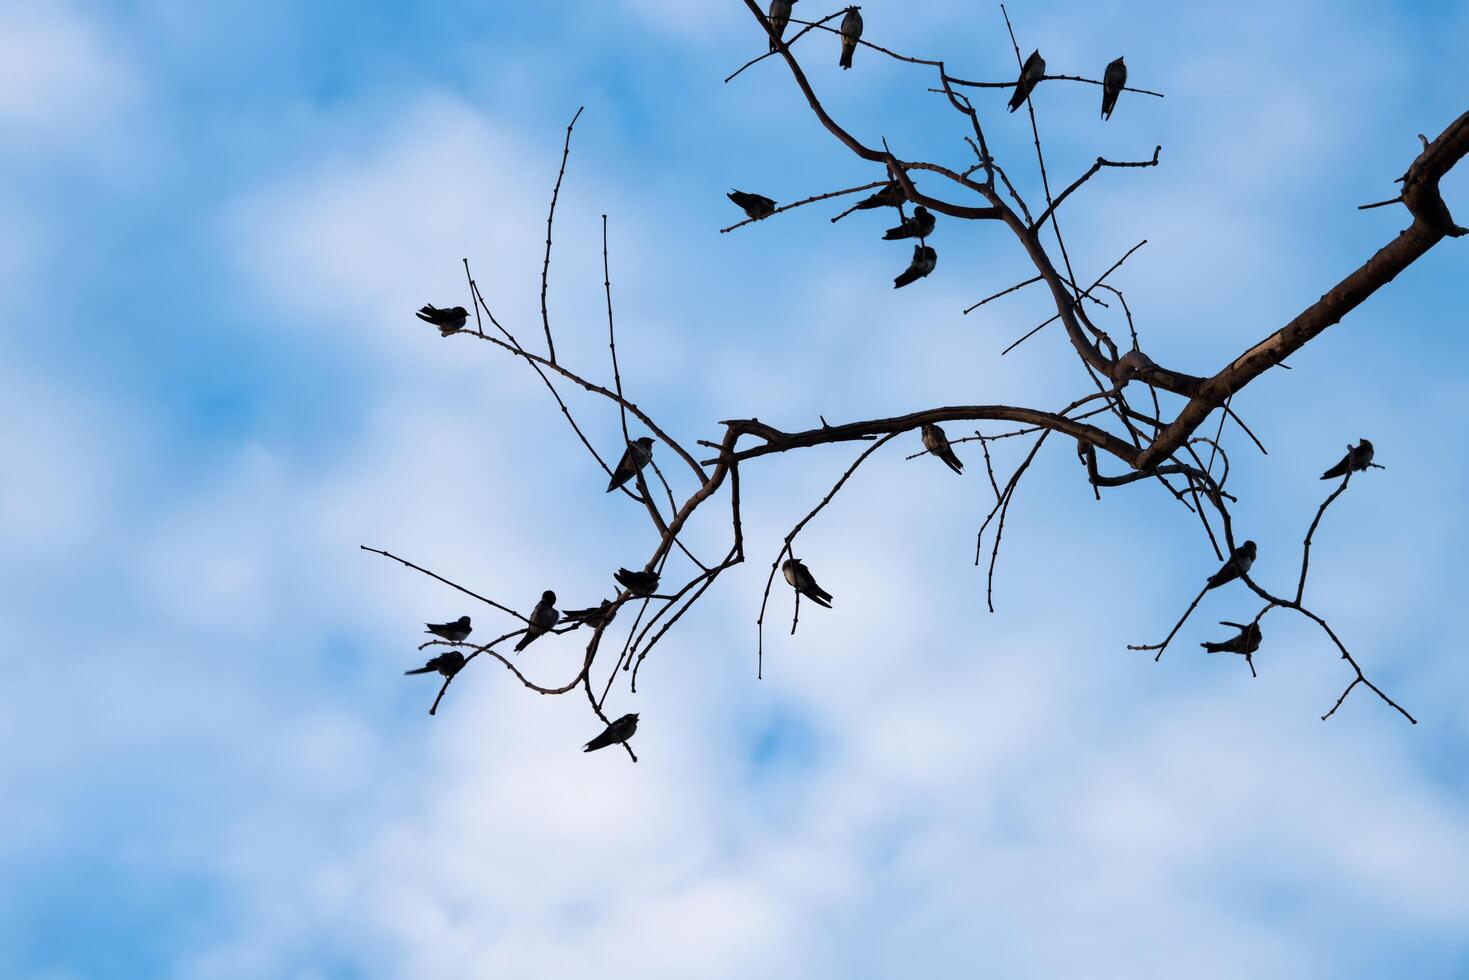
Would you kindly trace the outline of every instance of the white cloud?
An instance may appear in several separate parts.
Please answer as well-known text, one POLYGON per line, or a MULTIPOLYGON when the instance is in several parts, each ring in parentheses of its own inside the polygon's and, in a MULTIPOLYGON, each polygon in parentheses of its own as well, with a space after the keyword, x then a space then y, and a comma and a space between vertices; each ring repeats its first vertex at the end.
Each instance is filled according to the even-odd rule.
POLYGON ((50 140, 80 138, 95 124, 106 120, 138 95, 141 81, 119 53, 114 38, 109 37, 68 3, 18 0, 0 9, 0 117, 9 135, 50 140))

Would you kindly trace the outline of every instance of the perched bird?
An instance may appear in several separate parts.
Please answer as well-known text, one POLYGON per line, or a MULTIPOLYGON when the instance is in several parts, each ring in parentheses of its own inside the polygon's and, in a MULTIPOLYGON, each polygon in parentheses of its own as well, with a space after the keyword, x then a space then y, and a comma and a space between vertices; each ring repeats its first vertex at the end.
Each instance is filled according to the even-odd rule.
POLYGON ((831 608, 832 596, 818 585, 808 568, 799 559, 789 558, 782 565, 782 572, 786 580, 797 592, 824 607, 831 608))
POLYGON ((1363 471, 1371 465, 1375 454, 1374 448, 1371 442, 1363 438, 1356 447, 1351 448, 1339 463, 1323 473, 1321 479, 1325 480, 1345 476, 1349 470, 1353 472, 1363 471))
POLYGON ((426 631, 454 643, 463 642, 472 631, 470 617, 466 615, 452 622, 437 624, 428 623, 426 631))
POLYGON ((894 280, 894 288, 901 288, 929 275, 936 266, 937 252, 931 247, 920 245, 914 247, 914 254, 909 267, 894 280))
POLYGON ((1231 556, 1215 574, 1208 579, 1205 591, 1212 590, 1236 579, 1243 573, 1248 573, 1256 558, 1257 552, 1256 543, 1251 540, 1247 540, 1235 550, 1231 556))
POLYGON ((639 714, 635 713, 629 713, 619 718, 607 726, 605 730, 584 746, 584 752, 595 751, 613 745, 627 742, 637 731, 639 714))
POLYGON ((925 239, 933 232, 936 221, 935 216, 920 204, 915 209, 912 216, 904 220, 897 226, 886 231, 884 235, 884 240, 899 240, 907 238, 914 238, 925 239))
POLYGON ((1026 60, 1017 81, 1014 93, 1009 103, 1009 111, 1013 112, 1026 102, 1028 97, 1044 75, 1046 66, 1044 60, 1036 49, 1026 60))
POLYGON ((542 593, 542 597, 529 616, 529 624, 526 631, 514 648, 517 653, 522 650, 535 640, 557 625, 561 616, 554 607, 557 598, 553 591, 548 590, 542 593))
POLYGON ((791 17, 793 4, 799 0, 771 0, 768 16, 774 36, 770 42, 770 51, 777 51, 776 38, 782 38, 791 17))
POLYGON ((949 466, 954 472, 962 474, 963 465, 952 449, 945 433, 939 425, 931 423, 925 423, 922 428, 921 435, 923 444, 928 451, 949 466))
POLYGON ((562 611, 562 622, 589 626, 594 629, 610 623, 615 618, 616 608, 610 600, 602 600, 598 606, 584 609, 562 611))
POLYGON ((653 445, 653 439, 649 437, 642 437, 628 444, 612 475, 606 492, 611 492, 625 484, 647 465, 651 458, 653 445))
POLYGON ((446 337, 461 330, 467 322, 468 312, 461 306, 445 309, 437 308, 432 305, 425 305, 416 314, 420 319, 437 327, 442 336, 446 337))
POLYGON ((727 197, 744 211, 748 218, 756 220, 763 218, 774 212, 776 204, 772 199, 756 194, 752 194, 732 189, 727 197))
POLYGON ((635 595, 642 597, 651 596, 656 592, 660 577, 657 573, 644 571, 635 571, 624 568, 620 568, 614 576, 617 582, 635 595))
POLYGON ((1217 653, 1221 652, 1247 655, 1256 652, 1261 645, 1262 631, 1257 621, 1246 626, 1241 624, 1224 621, 1219 625, 1232 626, 1240 630, 1239 634, 1221 642, 1205 642, 1200 644, 1208 653, 1217 653))
POLYGON ((465 664, 465 658, 462 653, 457 650, 451 650, 429 660, 424 667, 405 671, 405 675, 416 675, 437 672, 446 678, 452 678, 465 664))
POLYGON ((844 69, 850 69, 852 65, 852 58, 863 29, 863 23, 858 6, 849 6, 840 27, 841 39, 841 55, 839 61, 840 66, 844 69))
POLYGON ((1101 110, 1101 118, 1109 120, 1121 91, 1126 84, 1127 70, 1123 57, 1119 57, 1106 66, 1103 79, 1103 90, 1101 110))
POLYGON ((853 210, 861 210, 874 209, 882 207, 897 207, 906 200, 906 196, 897 181, 890 181, 881 188, 855 205, 853 210))

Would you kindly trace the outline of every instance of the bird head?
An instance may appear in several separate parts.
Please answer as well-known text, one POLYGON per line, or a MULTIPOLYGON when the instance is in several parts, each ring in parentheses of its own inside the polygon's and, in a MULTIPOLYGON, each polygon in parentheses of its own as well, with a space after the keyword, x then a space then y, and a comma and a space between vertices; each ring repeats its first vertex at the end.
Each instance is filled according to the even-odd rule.
POLYGON ((448 311, 456 317, 467 317, 467 310, 461 306, 457 306, 448 311))
POLYGON ((542 593, 541 602, 549 605, 554 605, 557 600, 556 594, 552 590, 547 590, 542 593))
POLYGON ((1370 450, 1373 448, 1371 442, 1365 438, 1360 438, 1359 443, 1358 450, 1370 450))
POLYGON ((1241 552, 1246 555, 1252 560, 1256 557, 1257 551, 1257 544, 1252 540, 1246 540, 1241 547, 1241 552))
POLYGON ((922 204, 915 207, 915 216, 927 216, 930 212, 922 204))
POLYGON ((654 441, 651 437, 644 436, 634 441, 645 450, 651 449, 654 441))
POLYGON ((471 618, 467 615, 461 617, 456 621, 456 625, 462 628, 468 629, 471 624, 471 618))

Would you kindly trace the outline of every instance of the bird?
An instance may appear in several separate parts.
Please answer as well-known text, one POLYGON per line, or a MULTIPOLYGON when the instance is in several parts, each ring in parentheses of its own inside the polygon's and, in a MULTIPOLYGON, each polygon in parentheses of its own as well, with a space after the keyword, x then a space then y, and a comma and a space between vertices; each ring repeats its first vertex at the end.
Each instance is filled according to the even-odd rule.
POLYGON ((799 559, 789 558, 782 565, 782 572, 786 580, 797 592, 824 607, 831 608, 832 596, 818 585, 809 569, 799 559))
POLYGON ((778 50, 776 40, 782 38, 791 17, 793 4, 799 0, 771 0, 768 17, 770 21, 773 36, 770 41, 770 52, 778 50))
POLYGON ((1101 119, 1109 120, 1121 91, 1126 84, 1127 70, 1123 57, 1119 56, 1106 67, 1103 78, 1103 89, 1101 111, 1101 119))
POLYGON ((955 473, 962 474, 963 465, 954 452, 945 433, 939 425, 932 423, 926 423, 922 426, 921 435, 923 444, 928 451, 949 466, 955 473))
POLYGON ((465 615, 454 621, 440 624, 426 623, 427 631, 453 643, 462 643, 472 631, 470 616, 465 615))
POLYGON ((936 221, 935 216, 920 204, 915 208, 913 216, 904 220, 897 226, 886 231, 884 235, 884 240, 899 240, 907 238, 914 238, 925 239, 933 232, 936 221))
POLYGON ((435 326, 439 329, 441 336, 447 337, 461 330, 467 323, 468 313, 464 307, 460 306, 444 309, 429 304, 422 307, 417 313, 418 318, 435 326))
POLYGON ((901 288, 929 275, 935 269, 937 254, 933 248, 923 245, 919 245, 914 247, 914 254, 909 267, 894 280, 894 288, 901 288))
POLYGON ((514 648, 516 652, 520 651, 558 624, 560 617, 554 606, 557 597, 553 591, 546 590, 530 615, 528 628, 514 648))
POLYGON ((889 182, 872 194, 855 205, 853 210, 861 210, 874 209, 882 207, 897 207, 906 200, 906 196, 897 181, 893 180, 889 182))
POLYGON ((649 437, 642 437, 629 443, 611 476, 606 492, 611 492, 625 484, 647 465, 651 458, 653 445, 653 439, 649 437))
POLYGON ((1250 570, 1256 558, 1257 548, 1255 541, 1247 540, 1238 547, 1220 569, 1208 579, 1205 591, 1214 589, 1234 580, 1250 570))
POLYGON ((616 608, 610 600, 602 600, 598 606, 575 610, 563 610, 561 622, 589 626, 595 629, 607 625, 615 618, 616 608))
POLYGON ((852 65, 852 58, 863 29, 863 23, 858 6, 849 6, 840 27, 841 39, 841 55, 839 61, 840 66, 844 69, 850 69, 852 65))
POLYGON ((1015 90, 1009 103, 1009 111, 1013 113, 1024 103, 1044 75, 1046 65, 1038 50, 1034 50, 1025 62, 1016 83, 1015 90))
POLYGON ((437 672, 446 678, 451 678, 465 665, 465 658, 462 653, 457 650, 450 650, 427 661, 424 667, 405 671, 405 675, 416 675, 437 672))
POLYGON ((1240 630, 1239 634, 1227 640, 1219 642, 1205 642, 1200 644, 1208 653, 1217 653, 1221 652, 1248 655, 1257 651, 1261 645, 1262 631, 1257 621, 1247 626, 1222 620, 1221 625, 1235 627, 1240 630))
POLYGON ((1371 442, 1363 438, 1356 447, 1350 448, 1342 460, 1322 474, 1321 479, 1325 480, 1345 476, 1349 470, 1353 472, 1362 471, 1368 468, 1372 463, 1375 453, 1374 447, 1371 442))
POLYGON ((759 220, 774 212, 776 204, 772 199, 756 194, 752 194, 733 189, 726 195, 729 199, 743 210, 747 217, 753 220, 759 220))
POLYGON ((640 597, 647 597, 652 595, 656 592, 660 576, 654 572, 630 570, 626 568, 620 568, 614 576, 615 580, 632 593, 640 597))
POLYGON ((611 723, 597 736, 584 746, 584 752, 595 751, 613 745, 627 742, 637 731, 639 714, 631 713, 623 716, 611 723))

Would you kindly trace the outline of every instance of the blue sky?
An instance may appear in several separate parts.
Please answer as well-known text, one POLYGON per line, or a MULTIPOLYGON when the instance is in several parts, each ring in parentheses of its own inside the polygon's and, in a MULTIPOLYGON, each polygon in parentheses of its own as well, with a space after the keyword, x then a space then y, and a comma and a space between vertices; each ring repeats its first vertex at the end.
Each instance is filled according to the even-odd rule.
MULTIPOLYGON (((721 82, 759 46, 740 3, 624 0, 598 4, 13 2, 0 7, 0 435, 0 609, 10 654, 0 700, 0 976, 24 978, 731 977, 1042 976, 1469 977, 1469 675, 1458 634, 1469 461, 1447 450, 1462 401, 1464 243, 1445 242, 1360 310, 1235 402, 1271 450, 1262 458, 1235 434, 1237 519, 1260 544, 1263 581, 1288 584, 1327 466, 1350 440, 1371 437, 1386 468, 1357 479, 1318 533, 1309 595, 1418 727, 1359 692, 1322 724, 1348 677, 1317 632, 1274 613, 1257 678, 1197 651, 1212 622, 1254 612, 1241 594, 1212 594, 1160 665, 1124 649, 1162 634, 1215 561, 1184 511, 1143 484, 1093 500, 1065 446, 1041 456, 1009 518, 993 617, 971 558, 989 492, 976 459, 960 480, 901 442, 873 460, 801 539, 837 607, 768 638, 765 680, 755 680, 754 624, 768 559, 854 454, 850 446, 768 461, 744 474, 750 563, 730 574, 609 705, 641 712, 640 762, 576 751, 597 727, 578 698, 535 698, 489 668, 466 673, 431 720, 432 684, 404 678, 423 620, 483 613, 431 582, 355 549, 382 546, 524 608, 546 587, 590 601, 651 547, 644 518, 602 488, 533 375, 482 344, 433 337, 410 314, 422 302, 463 303, 466 255, 499 315, 523 337, 537 336, 541 232, 566 120, 584 104, 558 214, 551 303, 563 359, 603 379, 600 216, 608 213, 623 378, 634 398, 688 444, 738 414, 793 428, 953 403, 1062 404, 1087 388, 1059 333, 998 353, 1046 314, 1039 293, 958 311, 1028 274, 1012 239, 994 228, 942 226, 935 276, 896 294, 887 283, 908 258, 867 214, 830 226, 820 205, 726 236, 731 185, 785 200, 876 178, 818 129, 774 63, 721 82)), ((1138 239, 1149 239, 1119 277, 1157 360, 1205 374, 1292 316, 1403 226, 1402 211, 1354 207, 1387 196, 1418 145, 1461 113, 1469 12, 1456 4, 1015 2, 1016 30, 1059 71, 1092 74, 1123 52, 1135 82, 1168 98, 1127 97, 1104 125, 1091 87, 1044 84, 1036 97, 1054 181, 1164 145, 1161 168, 1101 174, 1062 215, 1078 274, 1095 276, 1138 239)), ((905 156, 964 161, 963 136, 921 72, 859 53, 851 73, 820 43, 803 55, 832 113, 905 156)), ((997 6, 866 3, 868 37, 986 79, 1014 72, 997 6)), ((994 99, 979 103, 996 150, 1033 191, 1026 129, 994 99)), ((569 677, 580 655, 572 638, 531 648, 537 678, 569 677)), ((593 438, 617 445, 617 415, 574 398, 593 438)), ((690 546, 723 553, 720 526, 692 527, 690 546)), ((1444 182, 1451 209, 1469 212, 1469 176, 1444 182)))

